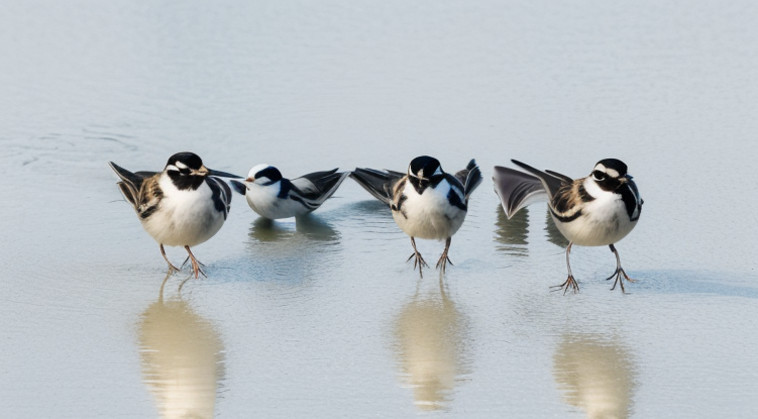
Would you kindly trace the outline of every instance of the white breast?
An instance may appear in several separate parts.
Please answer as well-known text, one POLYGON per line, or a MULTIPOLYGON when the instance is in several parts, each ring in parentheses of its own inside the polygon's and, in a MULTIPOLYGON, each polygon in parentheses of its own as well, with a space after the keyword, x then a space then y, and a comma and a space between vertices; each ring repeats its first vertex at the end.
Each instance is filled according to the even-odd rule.
POLYGON ((586 246, 601 246, 613 244, 624 238, 636 226, 636 221, 630 221, 625 205, 620 195, 600 189, 594 182, 589 181, 584 184, 587 192, 596 199, 586 203, 581 216, 572 221, 564 223, 553 217, 558 228, 565 237, 576 244, 586 246))
POLYGON ((407 197, 401 207, 401 211, 393 211, 393 217, 398 226, 407 234, 413 237, 442 240, 452 236, 461 226, 465 218, 466 212, 449 204, 447 197, 451 187, 445 182, 440 183, 436 189, 430 187, 425 189, 423 195, 418 195, 410 182, 406 182, 404 193, 407 197))
POLYGON ((159 184, 164 195, 157 210, 146 220, 142 221, 143 227, 157 242, 171 246, 192 246, 202 243, 215 235, 224 223, 223 213, 216 210, 212 200, 212 192, 210 188, 205 182, 196 190, 180 190, 175 187, 167 175, 162 175, 159 184))

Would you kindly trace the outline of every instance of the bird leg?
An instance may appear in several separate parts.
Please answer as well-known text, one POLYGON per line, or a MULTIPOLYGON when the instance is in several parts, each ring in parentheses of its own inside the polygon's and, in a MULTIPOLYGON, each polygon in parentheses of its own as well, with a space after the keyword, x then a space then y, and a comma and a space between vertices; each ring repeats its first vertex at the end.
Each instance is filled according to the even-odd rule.
POLYGON ((421 254, 417 250, 414 237, 411 237, 411 241, 414 251, 414 253, 409 256, 406 262, 410 261, 411 259, 415 257, 414 264, 414 271, 416 268, 418 266, 420 277, 423 277, 422 270, 422 266, 428 267, 428 265, 423 258, 421 254))
POLYGON ((180 269, 175 266, 169 261, 165 252, 163 244, 160 244, 160 251, 164 259, 168 264, 169 268, 168 275, 170 275, 176 272, 180 271, 180 269))
POLYGON ((448 252, 451 242, 451 237, 447 237, 446 244, 444 250, 436 265, 437 270, 441 268, 441 273, 445 273, 446 266, 447 262, 453 265, 452 261, 448 258, 448 252))
POLYGON ((614 290, 617 284, 621 287, 622 293, 626 293, 624 287, 623 280, 625 279, 629 282, 635 282, 637 281, 629 277, 621 266, 620 257, 614 245, 610 243, 609 248, 614 254, 617 262, 616 269, 606 280, 609 280, 615 276, 614 286, 610 290, 614 290))
POLYGON ((567 280, 562 284, 549 287, 555 289, 552 291, 558 291, 563 288, 563 294, 564 296, 570 287, 575 294, 580 290, 578 284, 574 278, 570 267, 570 263, 569 258, 570 252, 573 242, 569 242, 566 251, 566 259, 568 274, 567 280))
POLYGON ((199 278, 199 274, 201 274, 205 277, 208 277, 207 276, 200 267, 200 264, 194 256, 190 249, 190 247, 185 245, 184 247, 188 253, 190 259, 192 264, 193 271, 197 280, 198 276, 199 278))

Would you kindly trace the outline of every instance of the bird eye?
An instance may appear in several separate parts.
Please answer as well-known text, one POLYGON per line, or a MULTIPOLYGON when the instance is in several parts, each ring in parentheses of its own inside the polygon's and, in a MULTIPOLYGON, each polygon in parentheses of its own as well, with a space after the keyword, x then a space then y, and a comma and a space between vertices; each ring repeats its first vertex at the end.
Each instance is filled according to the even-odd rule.
POLYGON ((606 179, 606 174, 598 170, 594 171, 593 171, 592 175, 595 181, 602 181, 606 179))

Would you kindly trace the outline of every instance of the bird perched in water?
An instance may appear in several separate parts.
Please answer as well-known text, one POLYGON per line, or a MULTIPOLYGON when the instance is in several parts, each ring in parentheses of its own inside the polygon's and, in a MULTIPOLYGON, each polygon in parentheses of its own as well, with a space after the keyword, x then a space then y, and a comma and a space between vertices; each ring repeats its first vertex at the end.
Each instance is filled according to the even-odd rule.
POLYGON ((616 270, 607 280, 616 276, 612 291, 618 284, 625 293, 623 280, 634 282, 621 267, 620 258, 614 244, 626 236, 636 225, 640 215, 643 203, 636 185, 627 171, 627 165, 618 159, 609 158, 599 161, 594 167, 589 176, 574 180, 569 177, 553 171, 541 171, 516 160, 511 161, 529 173, 509 168, 496 166, 493 178, 496 192, 499 196, 505 213, 509 218, 525 206, 547 195, 549 211, 559 231, 569 242, 566 251, 566 258, 568 277, 564 283, 554 287, 567 291, 570 287, 574 292, 578 292, 578 285, 572 274, 569 259, 570 251, 573 244, 585 246, 608 246, 616 258, 616 270))
POLYGON ((187 252, 196 278, 200 272, 205 276, 190 248, 206 241, 216 234, 223 224, 230 209, 231 191, 228 185, 217 177, 239 178, 239 176, 209 169, 204 166, 200 157, 190 152, 179 152, 169 158, 162 173, 140 171, 133 173, 110 161, 110 165, 122 181, 117 183, 125 198, 132 204, 145 230, 159 243, 161 254, 168 264, 170 273, 179 269, 168 260, 163 246, 183 246, 187 252))
POLYGON ((343 181, 350 174, 346 172, 337 172, 336 168, 332 170, 311 173, 292 180, 284 178, 276 167, 266 164, 253 166, 244 182, 231 181, 232 185, 236 191, 245 196, 250 207, 261 216, 268 219, 277 219, 301 216, 311 212, 320 207, 324 201, 332 196, 343 181))
POLYGON ((422 276, 422 266, 428 266, 416 247, 415 238, 446 240, 445 248, 438 261, 436 266, 444 274, 447 262, 452 263, 448 256, 451 238, 461 226, 466 216, 469 197, 482 180, 481 173, 473 158, 466 167, 453 176, 443 171, 438 160, 428 156, 419 156, 411 161, 406 174, 400 172, 358 168, 351 173, 351 177, 376 198, 390 206, 396 224, 410 237, 414 252, 408 259, 414 258, 414 270, 417 265, 422 276))

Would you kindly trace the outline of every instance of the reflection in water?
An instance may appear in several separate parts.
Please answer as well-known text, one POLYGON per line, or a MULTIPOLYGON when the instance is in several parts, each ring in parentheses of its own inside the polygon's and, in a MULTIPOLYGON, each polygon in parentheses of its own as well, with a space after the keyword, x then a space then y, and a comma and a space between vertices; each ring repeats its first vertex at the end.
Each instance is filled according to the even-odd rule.
POLYGON ((568 246, 569 242, 562 234, 558 229, 551 215, 549 209, 546 212, 546 223, 545 230, 548 241, 560 247, 565 248, 568 246))
POLYGON ((138 328, 138 335, 143 378, 156 400, 162 418, 213 418, 217 391, 224 374, 224 348, 218 333, 210 322, 196 314, 187 302, 180 299, 164 301, 162 296, 143 312, 138 328))
POLYGON ((248 245, 251 262, 255 264, 256 276, 269 279, 274 278, 299 281, 312 278, 325 264, 338 263, 342 261, 339 255, 341 236, 329 223, 314 215, 305 216, 282 221, 273 221, 260 217, 252 223, 249 233, 248 245))
POLYGON ((310 214, 305 216, 296 218, 295 225, 295 231, 286 227, 291 226, 292 222, 279 222, 260 217, 253 221, 250 230, 250 237, 265 242, 284 240, 290 239, 297 234, 303 235, 310 239, 315 240, 330 241, 339 239, 339 233, 327 222, 316 216, 310 214))
POLYGON ((627 418, 631 413, 631 402, 634 390, 635 367, 628 350, 619 343, 600 336, 579 334, 581 335, 565 335, 554 356, 554 375, 559 387, 563 392, 566 402, 584 410, 589 418, 627 418))
POLYGON ((455 385, 467 371, 469 361, 465 343, 467 332, 467 320, 464 314, 457 309, 455 303, 449 298, 440 282, 439 290, 422 297, 418 292, 402 310, 396 320, 394 329, 403 382, 413 390, 416 406, 423 410, 440 410, 446 407, 455 385))
POLYGON ((293 236, 294 232, 284 227, 285 225, 263 217, 259 217, 252 222, 249 235, 253 238, 263 242, 268 242, 282 240, 293 236))
POLYGON ((329 241, 333 241, 339 239, 339 233, 333 228, 331 224, 316 216, 311 214, 296 218, 296 229, 298 233, 307 236, 310 240, 329 241))
POLYGON ((519 256, 528 256, 527 246, 528 242, 528 222, 529 224, 528 208, 524 208, 519 211, 509 220, 499 204, 496 210, 496 234, 495 239, 501 244, 497 246, 498 250, 510 255, 519 256))

